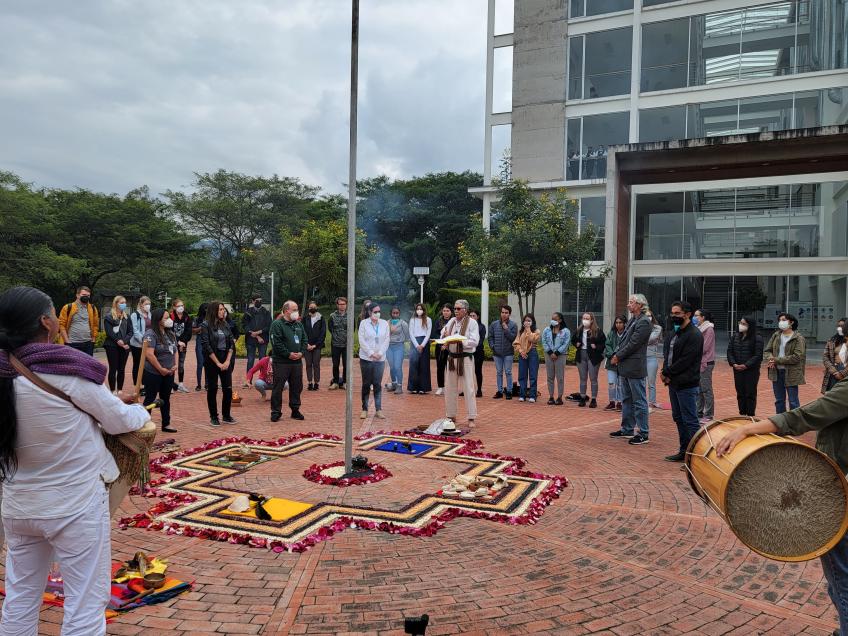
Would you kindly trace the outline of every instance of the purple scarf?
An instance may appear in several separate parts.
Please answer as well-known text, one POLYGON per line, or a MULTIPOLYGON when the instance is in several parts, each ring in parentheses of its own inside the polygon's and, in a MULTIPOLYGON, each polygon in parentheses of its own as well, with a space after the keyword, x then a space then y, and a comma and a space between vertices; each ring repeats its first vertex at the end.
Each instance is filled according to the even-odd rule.
MULTIPOLYGON (((44 343, 30 343, 13 351, 14 355, 27 367, 33 372, 49 374, 76 376, 102 385, 106 378, 107 368, 101 363, 92 357, 80 351, 68 346, 44 343)), ((13 378, 18 375, 17 371, 11 366, 7 351, 0 351, 0 378, 13 378)))

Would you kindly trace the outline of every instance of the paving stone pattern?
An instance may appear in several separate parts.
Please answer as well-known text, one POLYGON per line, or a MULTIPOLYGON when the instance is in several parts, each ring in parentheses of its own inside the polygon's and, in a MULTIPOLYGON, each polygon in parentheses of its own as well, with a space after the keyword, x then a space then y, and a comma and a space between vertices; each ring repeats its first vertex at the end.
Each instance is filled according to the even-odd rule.
MULTIPOLYGON (((571 484, 535 526, 511 526, 482 520, 456 519, 432 538, 406 538, 378 532, 348 530, 302 554, 280 553, 135 529, 113 532, 113 557, 126 560, 139 550, 169 559, 173 574, 195 582, 194 590, 171 601, 125 614, 108 627, 108 634, 403 634, 403 617, 428 613, 432 623, 426 634, 711 634, 829 634, 837 623, 818 561, 786 565, 759 557, 738 542, 722 521, 691 492, 679 467, 661 459, 677 450, 677 433, 668 410, 651 413, 651 444, 635 447, 607 435, 618 426, 619 414, 598 409, 547 405, 492 400, 494 366, 487 362, 478 424, 472 436, 485 441, 484 450, 523 457, 529 470, 567 475, 571 484)), ((397 475, 377 485, 344 489, 312 484, 299 476, 307 465, 342 459, 323 448, 281 469, 278 459, 232 480, 235 486, 309 502, 318 497, 347 504, 401 503, 418 488, 431 493, 450 472, 444 465, 371 451, 397 475)), ((214 429, 208 425, 204 392, 174 396, 172 407, 175 436, 184 449, 231 434, 270 439, 301 430, 343 434, 344 394, 326 391, 326 380, 320 392, 303 392, 305 422, 269 422, 269 407, 254 391, 243 389, 243 405, 232 410, 239 424, 214 429)), ((383 394, 384 420, 354 420, 355 432, 402 429, 433 420, 443 414, 443 398, 432 396, 383 394)), ((730 369, 719 363, 714 376, 718 418, 737 414, 730 369)), ((817 397, 822 371, 811 364, 801 396, 805 402, 817 397)), ((42 610, 40 634, 59 634, 61 610, 42 610)), ((774 413, 771 385, 761 380, 759 414, 774 413)), ((131 496, 124 504, 123 515, 146 510, 151 500, 131 496)), ((577 371, 569 366, 566 376, 567 393, 576 389, 577 371)), ((238 361, 237 388, 245 362, 238 361)), ((191 355, 186 376, 194 378, 191 355)))

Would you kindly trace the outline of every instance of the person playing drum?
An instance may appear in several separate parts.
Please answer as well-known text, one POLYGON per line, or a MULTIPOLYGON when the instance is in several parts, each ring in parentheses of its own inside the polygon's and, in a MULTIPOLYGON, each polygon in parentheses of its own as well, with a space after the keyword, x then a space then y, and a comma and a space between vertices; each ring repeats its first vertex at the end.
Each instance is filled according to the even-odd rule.
MULTIPOLYGON (((812 430, 817 432, 816 447, 838 464, 843 473, 848 472, 848 382, 839 382, 830 391, 814 401, 789 411, 761 420, 749 422, 729 433, 716 443, 716 454, 720 457, 731 452, 740 441, 751 435, 772 433, 797 436, 812 430)), ((828 585, 828 592, 839 614, 840 633, 848 636, 848 533, 830 551, 819 557, 828 585)))
POLYGON ((140 430, 150 418, 134 395, 119 399, 104 384, 107 370, 99 361, 73 348, 52 344, 60 328, 51 297, 32 287, 14 287, 0 295, 0 477, 3 483, 2 519, 7 541, 5 592, 0 634, 35 634, 50 562, 59 561, 66 590, 62 634, 93 636, 106 634, 105 611, 110 595, 111 543, 107 485, 117 479, 120 471, 104 443, 103 432, 115 435, 140 430))

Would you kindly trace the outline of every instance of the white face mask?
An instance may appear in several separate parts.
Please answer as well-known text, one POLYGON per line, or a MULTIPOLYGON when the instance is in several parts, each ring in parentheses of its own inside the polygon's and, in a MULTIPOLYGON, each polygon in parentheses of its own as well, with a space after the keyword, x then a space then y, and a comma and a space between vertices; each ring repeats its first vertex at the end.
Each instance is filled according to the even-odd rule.
POLYGON ((528 321, 526 321, 525 320, 524 325, 527 328, 531 328, 532 326, 532 322, 528 321))
POLYGON ((550 321, 550 325, 553 327, 555 327, 559 325, 558 321, 553 319, 550 321))
POLYGON ((582 322, 582 324, 584 328, 589 328, 591 325, 591 320, 583 319, 582 322))
POLYGON ((787 330, 790 326, 790 325, 789 321, 783 320, 778 322, 778 328, 781 330, 787 330))
POLYGON ((748 330, 748 325, 743 324, 739 324, 738 327, 739 332, 742 333, 746 333, 748 330))
POLYGON ((151 309, 151 305, 149 304, 145 304, 142 308, 145 313, 149 313, 151 309))
POLYGON ((163 326, 167 329, 169 329, 173 327, 174 323, 174 321, 170 318, 168 318, 163 321, 163 326))
POLYGON ((837 327, 837 334, 840 336, 845 336, 843 327, 837 327))
POLYGON ((424 312, 422 309, 417 309, 416 311, 416 315, 420 317, 421 316, 423 316, 424 312))
POLYGON ((381 315, 381 313, 379 312, 376 312, 372 313, 372 319, 375 320, 379 320, 381 315))
POLYGON ((300 318, 299 313, 297 310, 290 312, 290 317, 292 321, 296 321, 300 318))
POLYGON ((176 313, 181 314, 184 312, 184 306, 177 306, 176 309, 176 313))

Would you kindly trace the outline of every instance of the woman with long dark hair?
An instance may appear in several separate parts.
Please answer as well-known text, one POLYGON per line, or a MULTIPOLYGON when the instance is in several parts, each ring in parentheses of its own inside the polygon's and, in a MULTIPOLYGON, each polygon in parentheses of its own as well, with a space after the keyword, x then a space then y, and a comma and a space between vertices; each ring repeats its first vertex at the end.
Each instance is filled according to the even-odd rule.
POLYGON ((201 330, 201 338, 205 361, 205 367, 207 383, 207 403, 211 426, 220 426, 221 422, 218 417, 217 398, 218 383, 220 378, 222 394, 222 405, 221 410, 223 422, 233 424, 237 421, 231 417, 232 389, 232 360, 235 353, 234 339, 226 319, 227 311, 223 303, 218 300, 208 303, 206 319, 201 330))
POLYGON ((207 313, 208 303, 202 303, 199 308, 197 316, 194 319, 192 325, 192 333, 195 337, 196 372, 197 382, 195 389, 196 392, 200 392, 205 385, 201 385, 205 363, 205 357, 201 337, 202 327, 205 322, 207 313))
POLYGON ((143 384, 145 388, 144 406, 154 403, 158 397, 161 401, 160 405, 161 417, 161 428, 163 432, 174 433, 178 431, 170 427, 170 399, 175 383, 175 375, 178 369, 178 348, 177 339, 173 330, 174 322, 169 313, 164 309, 157 309, 152 312, 151 327, 144 335, 143 342, 147 342, 148 347, 144 364, 143 379, 143 384))
POLYGON ((622 397, 619 383, 618 370, 617 365, 613 364, 612 360, 618 348, 620 339, 626 329, 627 317, 623 315, 615 316, 613 327, 606 337, 604 352, 605 362, 607 374, 609 402, 604 410, 622 410, 622 397))
POLYGON ((127 312, 127 303, 124 296, 115 296, 112 303, 111 311, 104 316, 104 329, 106 336, 104 343, 108 364, 108 383, 110 390, 114 393, 123 389, 125 378, 125 369, 130 350, 130 341, 133 335, 132 325, 127 312))
POLYGON ((755 320, 748 315, 739 320, 737 331, 732 337, 728 345, 726 358, 728 363, 734 371, 734 380, 737 397, 739 415, 755 416, 757 401, 757 388, 760 375, 764 347, 762 338, 759 334, 755 320))
POLYGON ((841 318, 837 324, 837 332, 826 344, 822 359, 825 371, 820 392, 825 393, 831 389, 835 383, 843 380, 848 374, 848 338, 848 318, 841 318))
POLYGON ((192 337, 192 328, 193 320, 186 310, 184 301, 179 298, 175 298, 172 302, 172 308, 170 314, 173 324, 173 333, 177 340, 178 350, 178 374, 177 381, 174 382, 174 392, 178 391, 182 393, 189 393, 188 388, 184 386, 185 364, 185 360, 187 355, 188 345, 192 337))
MULTIPOLYGON (((127 405, 111 393, 104 384, 108 370, 101 362, 73 348, 52 344, 60 327, 50 297, 31 287, 14 287, 0 295, 0 478, 3 482, 2 521, 7 539, 5 593, 0 634, 36 634, 45 580, 51 561, 59 561, 65 587, 65 598, 62 634, 105 635, 105 611, 109 598, 111 558, 110 525, 107 485, 119 478, 119 470, 104 443, 102 433, 119 434, 140 429, 150 417, 139 404, 127 405)), ((127 396, 126 401, 135 402, 135 396, 127 396)))
POLYGON ((524 402, 525 400, 531 403, 535 403, 537 394, 537 382, 539 363, 539 358, 537 348, 541 335, 536 325, 534 314, 527 313, 522 320, 522 326, 514 342, 513 346, 519 357, 519 401, 524 402))
POLYGON ((549 324, 542 333, 542 339, 545 361, 547 380, 547 385, 549 394, 548 405, 562 405, 565 381, 565 371, 568 348, 570 344, 571 334, 566 325, 563 314, 559 312, 553 312, 549 324), (555 395, 555 380, 558 390, 555 395))
POLYGON ((774 392, 776 413, 784 413, 787 409, 786 404, 788 400, 789 410, 800 407, 799 394, 799 386, 805 384, 806 342, 804 338, 798 331, 798 320, 792 315, 784 312, 778 315, 778 330, 773 333, 764 349, 764 358, 767 363, 768 375, 774 392))
MULTIPOLYGON (((435 354, 437 366, 437 386, 436 395, 442 395, 444 392, 445 378, 445 372, 448 362, 447 347, 436 343, 435 350, 435 354)), ((453 317, 453 309, 451 304, 445 304, 441 309, 439 318, 434 325, 434 333, 438 338, 442 331, 447 324, 453 317)))
POLYGON ((429 344, 433 328, 432 319, 427 315, 425 306, 420 303, 415 306, 414 314, 411 318, 409 324, 411 343, 409 360, 408 391, 412 393, 425 394, 431 390, 431 385, 429 344))

